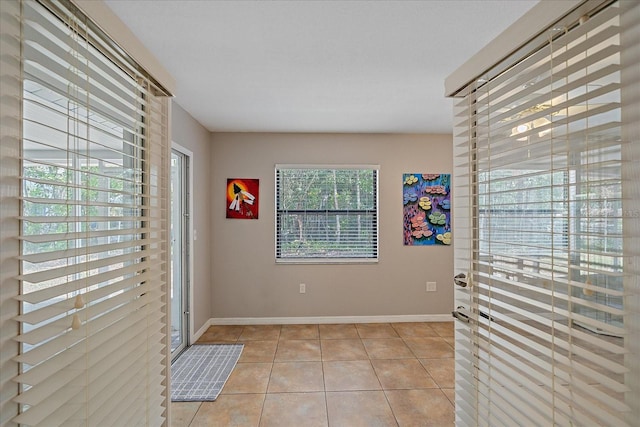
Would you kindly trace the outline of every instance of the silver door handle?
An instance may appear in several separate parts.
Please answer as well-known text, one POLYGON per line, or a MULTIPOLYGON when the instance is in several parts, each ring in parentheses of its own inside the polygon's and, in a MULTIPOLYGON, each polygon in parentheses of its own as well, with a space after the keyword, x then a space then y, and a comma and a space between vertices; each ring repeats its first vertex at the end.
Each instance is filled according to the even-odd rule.
POLYGON ((465 308, 461 306, 460 306, 457 308, 459 309, 451 312, 453 317, 466 323, 469 323, 470 321, 469 316, 459 311, 458 310, 463 309, 465 308))
POLYGON ((467 286, 467 281, 466 276, 464 273, 460 273, 455 276, 454 277, 454 284, 458 286, 465 287, 467 286))

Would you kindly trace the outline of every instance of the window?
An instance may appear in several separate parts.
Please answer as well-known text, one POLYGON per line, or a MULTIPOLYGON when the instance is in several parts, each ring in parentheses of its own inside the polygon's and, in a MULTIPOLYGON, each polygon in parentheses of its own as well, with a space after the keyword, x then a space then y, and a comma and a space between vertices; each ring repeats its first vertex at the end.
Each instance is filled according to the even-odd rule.
POLYGON ((276 165, 276 260, 280 262, 376 262, 378 257, 378 166, 306 166, 276 165))
POLYGON ((479 173, 478 178, 479 203, 478 218, 479 243, 483 247, 491 243, 491 249, 493 253, 504 257, 527 256, 543 257, 551 255, 551 247, 557 249, 568 247, 568 227, 569 219, 567 203, 558 202, 551 204, 548 200, 564 201, 568 196, 564 184, 569 174, 562 171, 550 173, 544 170, 506 168, 479 173))
POLYGON ((145 73, 69 2, 21 2, 21 114, 20 165, 19 224, 19 294, 14 297, 21 311, 12 319, 17 323, 19 349, 13 360, 19 364, 19 372, 11 380, 19 385, 16 395, 7 398, 17 403, 16 414, 9 420, 3 407, 2 419, 21 425, 162 425, 167 423, 167 291, 168 169, 167 98, 145 73))

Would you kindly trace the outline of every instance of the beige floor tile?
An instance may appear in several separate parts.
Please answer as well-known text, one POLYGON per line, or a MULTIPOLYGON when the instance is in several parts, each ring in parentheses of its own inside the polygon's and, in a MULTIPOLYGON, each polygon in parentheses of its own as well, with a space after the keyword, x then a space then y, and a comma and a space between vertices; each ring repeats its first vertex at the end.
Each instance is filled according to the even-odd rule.
POLYGON ((212 326, 199 339, 198 343, 245 343, 242 355, 216 402, 173 402, 172 407, 172 427, 228 426, 339 426, 350 427, 371 426, 454 426, 455 389, 454 334, 453 322, 408 322, 404 323, 353 324, 212 326))
POLYGON ((327 392, 326 397, 329 422, 330 426, 351 427, 385 427, 398 426, 383 391, 351 391, 349 392, 327 392))
POLYGON ((282 325, 280 336, 280 340, 308 340, 319 339, 319 330, 318 325, 302 325, 294 324, 292 325, 282 325))
POLYGON ((455 409, 455 389, 451 388, 452 389, 446 388, 441 388, 442 393, 443 392, 454 407, 455 409))
POLYGON ((448 321, 446 322, 437 322, 429 323, 430 326, 436 331, 439 336, 444 337, 454 337, 454 326, 453 321, 448 321))
POLYGON ((261 419, 260 423, 260 427, 283 427, 288 426, 303 427, 324 427, 328 426, 327 412, 324 393, 280 393, 268 394, 265 400, 261 419))
POLYGON ((171 402, 171 427, 188 427, 193 419, 195 415, 202 403, 203 402, 171 402))
POLYGON ((237 395, 222 395, 214 402, 203 402, 191 424, 190 427, 258 427, 263 405, 265 394, 239 394, 237 395))
POLYGON ((276 362, 293 361, 321 361, 320 340, 286 340, 280 339, 278 343, 275 359, 276 362))
POLYGON ((268 387, 268 393, 311 392, 324 391, 323 371, 321 362, 276 362, 273 365, 268 387))
POLYGON ((281 325, 248 325, 250 326, 245 326, 238 340, 240 342, 251 340, 275 340, 279 339, 281 329, 281 325))
POLYGON ((360 339, 328 339, 326 340, 321 340, 322 361, 325 361, 368 360, 369 357, 360 339))
POLYGON ((359 338, 357 330, 354 324, 320 324, 319 327, 320 339, 354 339, 359 338))
POLYGON ((395 389, 403 389, 434 388, 438 387, 422 365, 417 359, 399 359, 397 360, 372 360, 371 362, 374 368, 376 374, 384 390, 395 389))
POLYGON ((402 359, 415 358, 411 350, 409 349, 401 338, 380 338, 378 339, 362 339, 362 342, 370 359, 402 359))
POLYGON ((454 426, 455 419, 453 406, 443 392, 438 389, 426 389, 422 390, 391 390, 385 391, 385 393, 400 427, 454 426))
POLYGON ((255 341, 248 341, 244 342, 244 347, 239 361, 240 363, 261 362, 273 362, 278 342, 277 340, 270 340, 266 341, 257 340, 255 341))
POLYGON ((198 339, 197 343, 235 343, 241 334, 245 326, 231 325, 215 325, 209 327, 205 333, 198 339))
POLYGON ((221 394, 256 393, 266 393, 268 383, 272 367, 272 363, 237 363, 225 385, 222 390, 221 394))
POLYGON ((409 322, 405 323, 393 323, 392 326, 397 333, 402 337, 434 337, 439 336, 435 330, 428 323, 416 322, 409 322))
POLYGON ((420 359, 420 361, 427 371, 436 382, 440 388, 455 388, 455 360, 452 358, 444 358, 442 359, 420 359))
POLYGON ((367 338, 394 338, 399 337, 394 328, 388 323, 371 323, 369 324, 356 324, 356 328, 360 337, 364 339, 367 338))
POLYGON ((428 359, 443 358, 454 358, 454 350, 443 338, 437 337, 425 337, 423 338, 403 338, 406 344, 412 351, 416 357, 428 359))
POLYGON ((380 384, 377 378, 370 361, 366 360, 362 361, 331 361, 323 362, 325 389, 329 391, 371 390, 381 390, 380 384))

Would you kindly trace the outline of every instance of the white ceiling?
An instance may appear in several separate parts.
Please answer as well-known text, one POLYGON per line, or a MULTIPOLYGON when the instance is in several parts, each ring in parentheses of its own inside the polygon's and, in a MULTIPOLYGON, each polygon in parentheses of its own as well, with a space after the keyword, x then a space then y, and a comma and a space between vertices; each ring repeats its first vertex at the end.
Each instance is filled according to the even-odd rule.
POLYGON ((533 6, 538 0, 314 1, 269 1, 105 0, 107 4, 177 80, 176 102, 210 131, 291 132, 451 133, 451 100, 444 97, 444 78, 533 6))

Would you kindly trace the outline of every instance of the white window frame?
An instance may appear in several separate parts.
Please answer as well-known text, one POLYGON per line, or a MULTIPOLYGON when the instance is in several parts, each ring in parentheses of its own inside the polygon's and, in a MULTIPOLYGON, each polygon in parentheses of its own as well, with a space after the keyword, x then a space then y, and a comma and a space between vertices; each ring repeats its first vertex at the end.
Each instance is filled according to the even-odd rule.
MULTIPOLYGON (((275 164, 275 199, 274 203, 275 209, 275 261, 279 264, 348 264, 377 263, 379 259, 379 191, 380 165, 359 164, 275 164), (338 257, 324 256, 282 256, 281 249, 280 218, 284 214, 292 210, 280 209, 279 204, 279 170, 306 170, 365 170, 373 172, 374 186, 373 202, 375 206, 371 209, 357 209, 354 214, 361 214, 372 215, 372 240, 370 248, 371 252, 371 257, 356 257, 342 256, 338 257)), ((330 215, 335 215, 335 212, 344 212, 341 210, 327 209, 323 211, 312 211, 312 213, 325 212, 330 215)), ((299 213, 306 215, 309 210, 301 209, 299 213)), ((351 210, 345 215, 353 215, 355 211, 351 210)))

